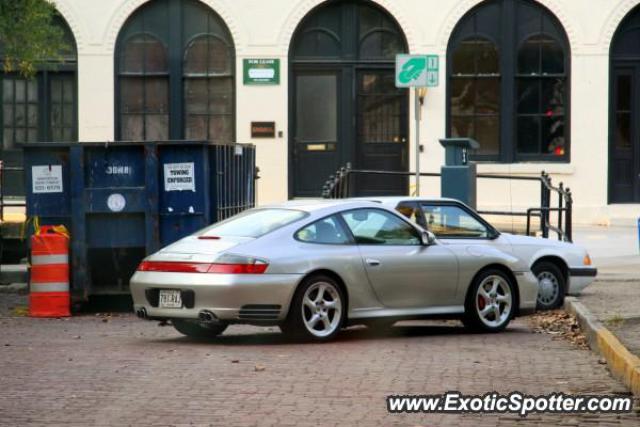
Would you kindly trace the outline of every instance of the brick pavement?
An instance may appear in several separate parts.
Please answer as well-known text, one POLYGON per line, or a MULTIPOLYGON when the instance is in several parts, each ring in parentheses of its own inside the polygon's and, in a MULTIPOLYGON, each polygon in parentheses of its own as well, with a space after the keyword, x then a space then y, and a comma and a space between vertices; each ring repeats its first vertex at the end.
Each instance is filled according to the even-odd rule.
POLYGON ((613 332, 629 351, 640 357, 640 280, 613 276, 609 278, 598 279, 595 283, 586 288, 579 297, 579 301, 583 303, 607 328, 613 332))
POLYGON ((0 317, 0 426, 63 425, 67 426, 232 425, 337 425, 432 426, 457 425, 640 425, 640 415, 535 415, 522 420, 515 416, 483 416, 404 414, 386 414, 385 395, 438 393, 450 390, 482 394, 491 390, 505 393, 515 390, 533 394, 554 392, 579 393, 599 393, 624 392, 622 386, 610 377, 595 355, 549 335, 532 333, 526 320, 518 320, 504 333, 493 335, 472 335, 452 322, 401 324, 387 333, 373 333, 364 329, 344 331, 335 342, 320 345, 289 343, 274 327, 269 330, 245 326, 230 327, 222 338, 206 342, 182 337, 170 327, 158 327, 156 323, 140 321, 129 315, 115 315, 106 322, 98 316, 81 316, 65 320, 0 317))

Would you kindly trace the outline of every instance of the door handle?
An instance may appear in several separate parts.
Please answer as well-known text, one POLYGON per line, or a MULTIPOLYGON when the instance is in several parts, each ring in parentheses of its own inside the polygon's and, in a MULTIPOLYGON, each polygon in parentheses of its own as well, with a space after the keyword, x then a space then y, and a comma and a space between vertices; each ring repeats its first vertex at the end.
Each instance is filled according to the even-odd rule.
POLYGON ((380 265, 380 261, 376 259, 367 258, 366 260, 365 260, 368 265, 373 266, 378 266, 380 265))

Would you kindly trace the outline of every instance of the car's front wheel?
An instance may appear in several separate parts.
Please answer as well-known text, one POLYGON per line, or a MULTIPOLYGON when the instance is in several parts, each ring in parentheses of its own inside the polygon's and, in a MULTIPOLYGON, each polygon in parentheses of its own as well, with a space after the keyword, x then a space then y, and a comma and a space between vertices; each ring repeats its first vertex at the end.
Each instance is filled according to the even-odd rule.
POLYGON ((327 341, 333 338, 340 330, 344 321, 346 304, 344 295, 340 287, 333 278, 323 275, 318 275, 307 278, 300 286, 293 299, 289 314, 286 321, 281 327, 284 332, 298 338, 319 341, 327 341))
POLYGON ((543 261, 534 265, 532 270, 538 281, 537 309, 542 310, 548 310, 557 308, 563 304, 565 293, 565 278, 558 266, 548 261, 543 261))
POLYGON ((222 334, 227 327, 226 324, 217 325, 211 324, 205 324, 196 320, 184 319, 173 319, 172 323, 175 329, 182 334, 190 337, 199 338, 212 338, 222 334))
POLYGON ((514 286, 508 276, 500 270, 496 269, 489 269, 482 272, 476 277, 471 285, 465 304, 465 314, 463 318, 464 325, 471 329, 479 331, 492 332, 497 332, 505 329, 513 316, 516 302, 514 291, 514 286))

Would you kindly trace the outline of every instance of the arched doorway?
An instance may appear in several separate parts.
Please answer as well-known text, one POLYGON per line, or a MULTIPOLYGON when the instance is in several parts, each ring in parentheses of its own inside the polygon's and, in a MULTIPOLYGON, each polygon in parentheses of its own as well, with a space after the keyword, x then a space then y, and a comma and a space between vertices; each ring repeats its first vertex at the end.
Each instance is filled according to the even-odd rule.
POLYGON ((626 16, 615 33, 610 49, 611 68, 610 73, 610 95, 609 170, 609 203, 640 203, 640 21, 640 6, 636 8, 626 16))
MULTIPOLYGON (((408 90, 395 88, 394 63, 396 54, 407 52, 407 43, 401 28, 389 14, 374 3, 366 1, 332 1, 323 4, 308 14, 295 31, 290 48, 289 159, 289 196, 294 197, 318 197, 326 179, 340 167, 350 162, 354 168, 408 171, 408 90)), ((408 187, 406 178, 374 178, 358 177, 355 183, 358 194, 406 194, 408 187)))

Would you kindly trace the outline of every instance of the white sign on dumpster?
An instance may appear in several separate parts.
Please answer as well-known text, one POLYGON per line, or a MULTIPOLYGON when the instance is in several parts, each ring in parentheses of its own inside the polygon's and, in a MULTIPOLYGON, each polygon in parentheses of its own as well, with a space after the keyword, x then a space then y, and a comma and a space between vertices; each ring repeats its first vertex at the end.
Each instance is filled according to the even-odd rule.
POLYGON ((62 165, 44 165, 42 166, 32 166, 32 193, 63 193, 62 169, 62 165))
POLYGON ((195 169, 193 161, 186 163, 170 163, 164 164, 164 185, 165 191, 195 191, 195 178, 194 173, 195 169))

